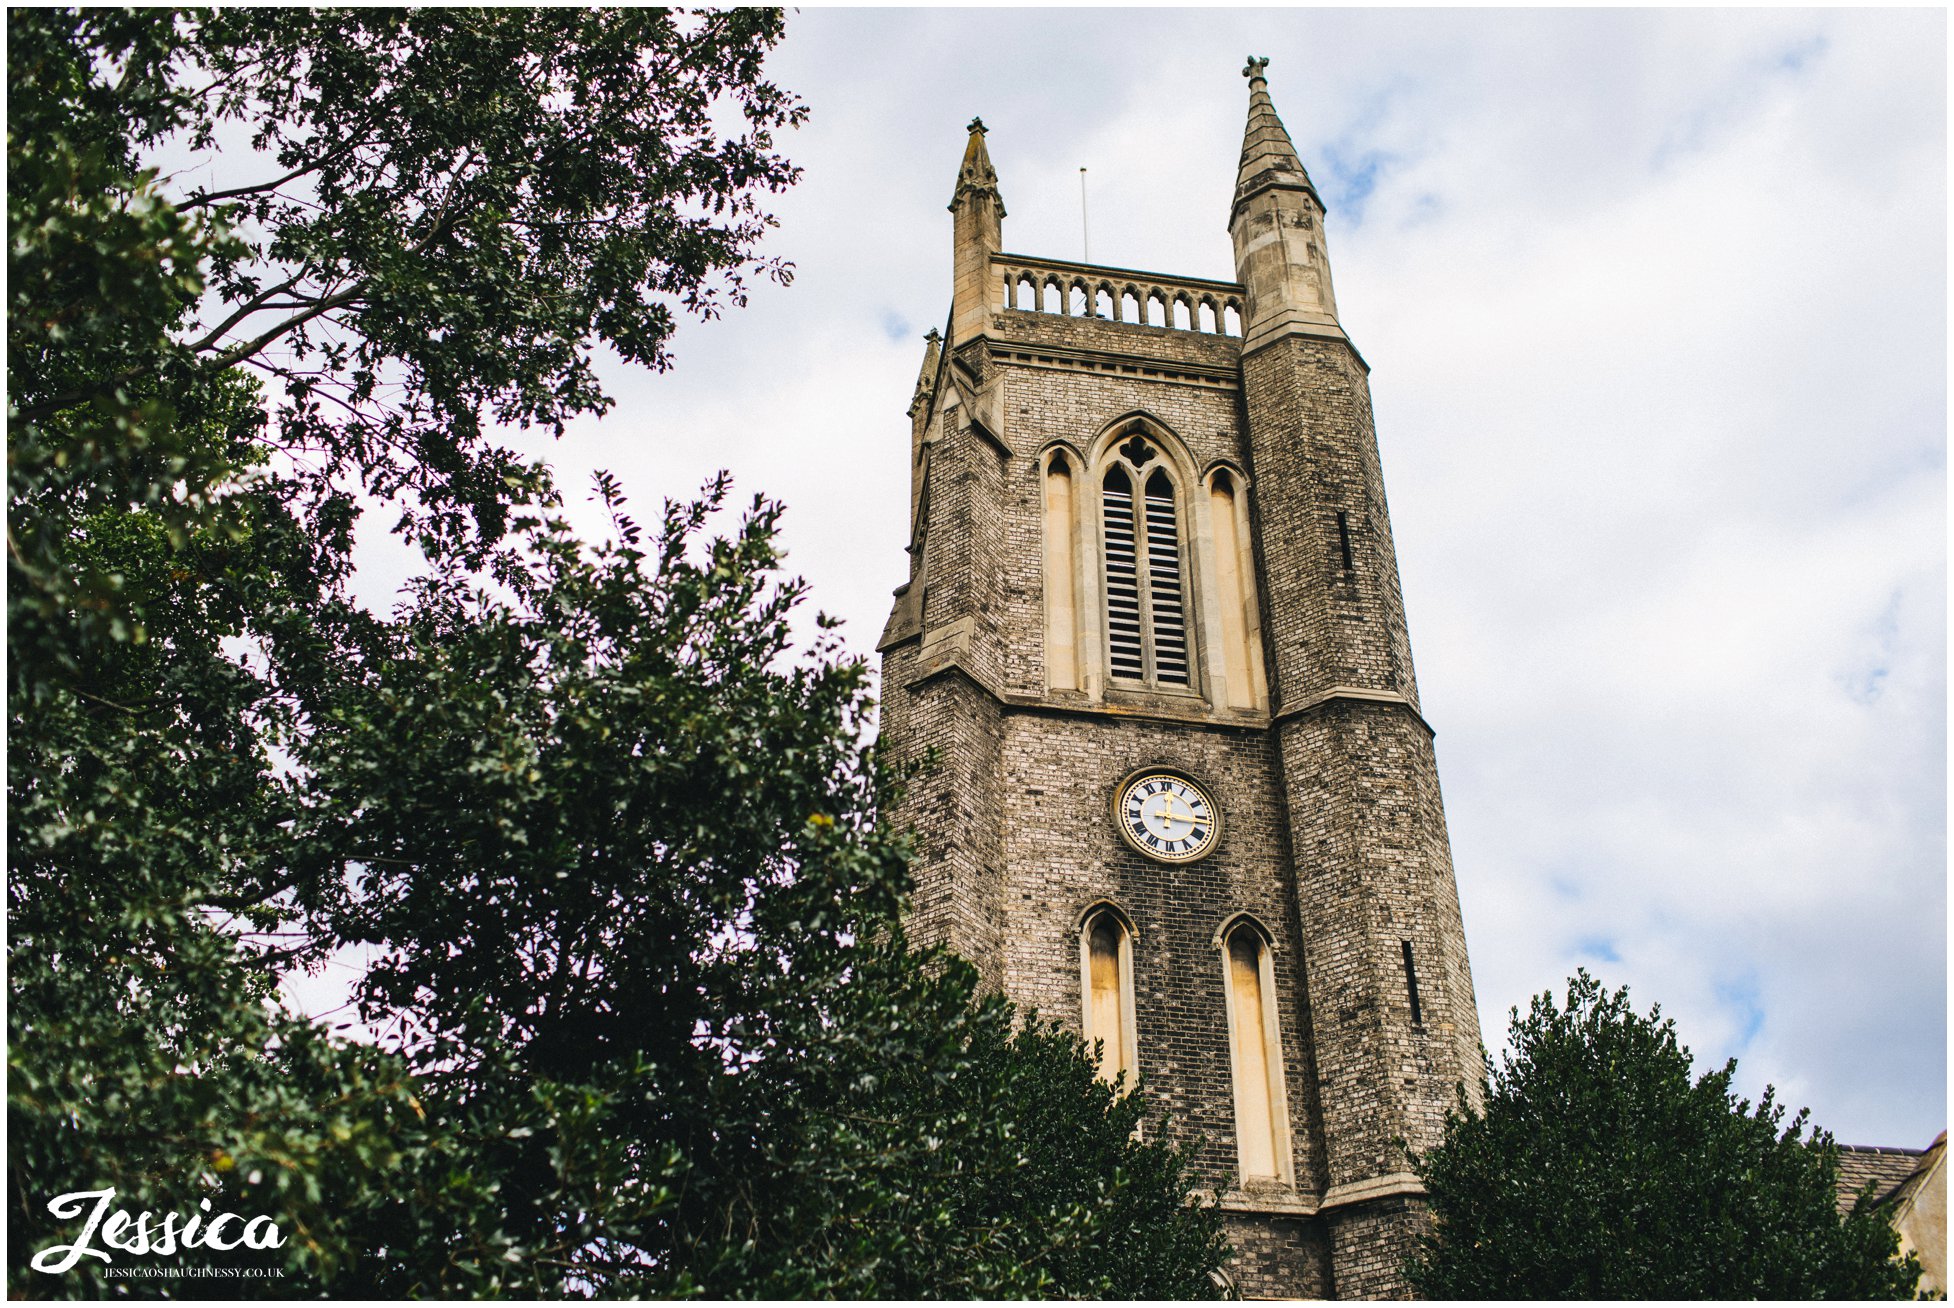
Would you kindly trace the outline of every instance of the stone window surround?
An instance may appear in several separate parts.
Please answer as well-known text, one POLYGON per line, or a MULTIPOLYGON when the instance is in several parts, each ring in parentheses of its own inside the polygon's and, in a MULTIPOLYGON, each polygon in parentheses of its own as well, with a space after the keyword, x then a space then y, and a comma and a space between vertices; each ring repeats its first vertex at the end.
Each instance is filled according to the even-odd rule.
POLYGON ((1084 448, 1063 438, 1049 441, 1036 456, 1044 555, 1044 679, 1047 692, 1078 693, 1089 703, 1157 704, 1242 714, 1267 714, 1269 703, 1249 519, 1250 478, 1235 462, 1217 459, 1198 469, 1185 443, 1160 418, 1134 410, 1102 426, 1084 448), (1153 446, 1175 487, 1177 527, 1180 536, 1183 605, 1190 679, 1186 686, 1112 680, 1106 623, 1104 530, 1100 498, 1105 471, 1120 459, 1118 448, 1137 434, 1153 446), (1071 623, 1052 610, 1069 592, 1071 623), (1230 609, 1242 615, 1242 621, 1228 625, 1224 616, 1230 609), (1223 510, 1232 510, 1234 522, 1216 524, 1223 510), (1232 543, 1234 559, 1223 561, 1221 551, 1232 543), (1055 500, 1067 497, 1067 514, 1055 500))
POLYGON ((1218 953, 1222 976, 1237 1127, 1238 1166, 1244 1187, 1295 1186, 1293 1146, 1290 1136, 1283 1049, 1278 1018, 1279 1008, 1273 965, 1276 943, 1274 935, 1255 915, 1242 910, 1229 916, 1215 931, 1212 941, 1218 953), (1238 1034, 1236 985, 1230 955, 1234 937, 1245 930, 1255 938, 1262 1021, 1260 1059, 1244 1048, 1238 1034), (1245 1120, 1244 1078, 1252 1072, 1255 1061, 1260 1063, 1267 1081, 1258 1098, 1264 1098, 1276 1171, 1274 1176, 1250 1173, 1250 1154, 1243 1138, 1250 1126, 1245 1120))
POLYGON ((1119 1065, 1128 1073, 1121 1092, 1132 1090, 1138 1080, 1136 1009, 1134 995, 1134 947, 1139 935, 1128 913, 1111 900, 1099 899, 1086 907, 1077 918, 1080 964, 1080 1029, 1089 1052, 1095 1041, 1106 1039, 1119 1041, 1119 1065), (1109 918, 1118 932, 1118 1029, 1111 1033, 1098 1030, 1094 1019, 1091 935, 1096 924, 1109 918))

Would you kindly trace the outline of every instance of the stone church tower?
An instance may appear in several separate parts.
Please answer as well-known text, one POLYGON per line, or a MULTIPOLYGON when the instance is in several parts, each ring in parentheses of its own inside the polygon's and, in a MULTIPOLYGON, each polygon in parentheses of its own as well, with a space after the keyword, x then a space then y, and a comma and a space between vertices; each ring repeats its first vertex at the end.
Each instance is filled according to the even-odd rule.
POLYGON ((918 831, 914 934, 953 947, 1017 1002, 1079 1026, 1109 1077, 1136 1076, 1194 1154, 1239 1253, 1231 1272, 1246 1296, 1387 1297, 1404 1294, 1401 1267, 1422 1212, 1404 1150, 1434 1143, 1457 1084, 1481 1077, 1479 1030, 1429 728, 1419 705, 1363 362, 1339 325, 1323 236, 1323 205, 1269 99, 1262 60, 1250 60, 1248 121, 1230 219, 1238 284, 1004 253, 1002 199, 980 121, 973 122, 954 190, 954 289, 946 336, 931 335, 912 403, 910 572, 882 638, 884 747, 892 759, 938 752, 896 817, 918 831))

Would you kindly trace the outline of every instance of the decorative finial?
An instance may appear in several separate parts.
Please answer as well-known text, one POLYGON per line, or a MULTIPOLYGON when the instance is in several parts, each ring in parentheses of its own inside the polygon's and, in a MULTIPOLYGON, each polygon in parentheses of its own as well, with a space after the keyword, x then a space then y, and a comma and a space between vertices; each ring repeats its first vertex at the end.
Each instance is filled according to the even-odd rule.
POLYGON ((940 333, 936 328, 932 327, 926 333, 926 341, 933 343, 941 341, 940 333))
POLYGON ((1252 81, 1259 80, 1266 80, 1265 71, 1270 59, 1266 57, 1248 56, 1247 65, 1243 70, 1243 75, 1252 81))
POLYGON ((987 129, 983 123, 980 117, 974 117, 968 126, 967 130, 974 133, 983 134, 987 133, 987 129))

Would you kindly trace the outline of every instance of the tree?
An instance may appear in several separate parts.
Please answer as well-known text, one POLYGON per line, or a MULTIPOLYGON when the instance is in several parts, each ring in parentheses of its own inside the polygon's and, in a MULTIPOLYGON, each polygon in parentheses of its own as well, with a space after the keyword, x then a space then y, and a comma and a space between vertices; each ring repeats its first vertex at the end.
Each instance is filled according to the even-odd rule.
POLYGON ((1478 1109, 1462 1094, 1440 1145, 1416 1159, 1436 1222, 1408 1269, 1417 1292, 1432 1298, 1912 1298, 1920 1268, 1913 1256, 1896 1260, 1897 1234, 1869 1205, 1867 1194, 1844 1216, 1836 1208, 1837 1149, 1824 1131, 1806 1137, 1807 1110, 1789 1121, 1769 1088, 1755 1108, 1730 1092, 1736 1061, 1692 1080, 1691 1058, 1657 1008, 1644 1017, 1630 1008, 1626 989, 1609 994, 1583 971, 1570 980, 1563 1008, 1548 993, 1535 997, 1526 1018, 1514 1010, 1509 1055, 1492 1074, 1478 1109))
POLYGON ((607 406, 590 364, 596 347, 661 368, 677 315, 739 302, 743 277, 787 274, 753 249, 768 221, 756 197, 794 178, 769 137, 804 111, 760 74, 783 21, 778 11, 67 11, 9 11, 9 1155, 12 1288, 33 1295, 117 1292, 92 1259, 54 1280, 27 1263, 76 1231, 46 1210, 55 1194, 112 1187, 127 1211, 273 1214, 284 1246, 228 1256, 286 1277, 226 1288, 349 1295, 1199 1293, 1222 1254, 1216 1215, 1184 1205, 1189 1183, 1173 1150, 1135 1139, 1140 1103, 1098 1087, 1076 1043, 979 994, 967 967, 904 942, 905 843, 878 826, 863 671, 830 637, 794 652, 786 620, 803 591, 778 577, 777 504, 757 500, 734 532, 709 539, 724 480, 642 532, 607 477, 608 539, 577 540, 546 470, 494 445, 493 423, 552 427, 607 406), (355 948, 375 960, 358 998, 382 1045, 360 1044, 279 1006, 278 978, 355 948), (426 573, 385 619, 349 597, 354 523, 379 504, 426 559, 426 573), (243 156, 264 175, 214 179, 212 161, 243 156))

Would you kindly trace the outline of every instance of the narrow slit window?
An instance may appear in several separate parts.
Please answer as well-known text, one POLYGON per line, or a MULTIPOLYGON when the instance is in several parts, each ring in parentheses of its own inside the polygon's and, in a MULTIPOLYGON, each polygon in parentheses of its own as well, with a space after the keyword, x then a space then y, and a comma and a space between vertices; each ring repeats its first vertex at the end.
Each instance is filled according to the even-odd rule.
POLYGON ((1342 567, 1349 572, 1354 566, 1347 511, 1339 511, 1336 516, 1342 567))
POLYGON ((1422 1026, 1422 1011, 1412 945, 1409 940, 1401 940, 1402 960, 1407 990, 1408 1003, 1412 1024, 1416 1026, 1422 1026))

